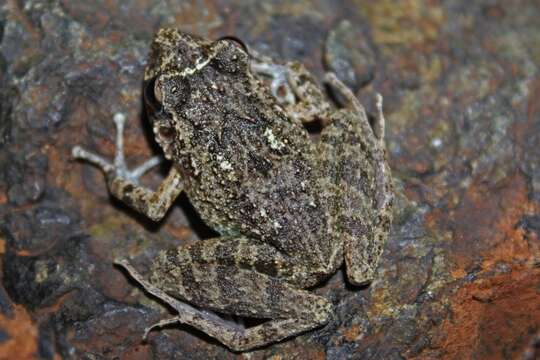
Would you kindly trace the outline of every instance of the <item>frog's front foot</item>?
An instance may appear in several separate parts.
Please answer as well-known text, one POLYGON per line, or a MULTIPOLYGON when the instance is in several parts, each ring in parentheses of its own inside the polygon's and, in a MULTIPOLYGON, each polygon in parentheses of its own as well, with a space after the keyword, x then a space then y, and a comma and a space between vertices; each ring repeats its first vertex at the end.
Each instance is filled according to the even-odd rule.
POLYGON ((162 159, 160 156, 153 157, 134 169, 133 170, 129 170, 125 161, 123 139, 123 134, 126 117, 121 113, 116 113, 113 118, 116 128, 116 150, 113 163, 98 155, 88 151, 79 146, 73 147, 72 152, 73 159, 82 159, 87 161, 103 170, 108 179, 121 178, 138 185, 140 177, 153 167, 161 163, 162 159))
POLYGON ((281 103, 291 105, 296 102, 294 93, 289 82, 289 70, 286 66, 274 63, 260 62, 253 62, 250 67, 255 73, 270 77, 272 79, 270 86, 271 94, 281 103))

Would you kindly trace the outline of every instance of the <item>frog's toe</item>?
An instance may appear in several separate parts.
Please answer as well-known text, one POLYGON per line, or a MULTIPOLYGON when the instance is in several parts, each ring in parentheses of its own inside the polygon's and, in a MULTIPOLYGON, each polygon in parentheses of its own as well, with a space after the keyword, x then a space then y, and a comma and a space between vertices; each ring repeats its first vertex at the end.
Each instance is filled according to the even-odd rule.
POLYGON ((177 316, 172 318, 162 320, 158 322, 153 324, 150 326, 145 328, 144 333, 142 337, 142 341, 145 342, 148 340, 149 333, 153 330, 157 328, 158 329, 163 327, 166 326, 182 322, 182 318, 177 316))
POLYGON ((126 179, 138 185, 138 182, 140 177, 149 170, 162 162, 162 158, 158 156, 153 157, 137 167, 133 170, 129 170, 125 161, 123 137, 124 127, 126 120, 125 114, 117 113, 112 117, 116 127, 116 148, 114 164, 116 176, 126 179))
POLYGON ((72 157, 75 159, 85 160, 98 167, 102 169, 106 173, 110 173, 108 172, 114 171, 114 166, 108 161, 102 157, 98 155, 86 150, 80 146, 76 146, 72 148, 72 157))
POLYGON ((72 158, 85 160, 101 169, 109 179, 114 178, 119 178, 124 179, 138 185, 140 177, 152 168, 161 163, 163 159, 159 156, 153 157, 140 165, 133 170, 129 170, 125 159, 123 135, 126 118, 124 114, 120 113, 116 113, 113 117, 116 129, 116 147, 114 160, 112 163, 104 158, 96 154, 86 150, 79 146, 72 147, 72 158))

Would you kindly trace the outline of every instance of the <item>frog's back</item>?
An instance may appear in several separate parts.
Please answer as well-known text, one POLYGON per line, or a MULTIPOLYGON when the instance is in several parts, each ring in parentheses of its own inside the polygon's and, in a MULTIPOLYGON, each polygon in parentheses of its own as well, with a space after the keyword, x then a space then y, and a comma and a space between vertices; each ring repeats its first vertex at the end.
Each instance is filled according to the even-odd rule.
MULTIPOLYGON (((223 234, 241 234, 259 241, 270 243, 284 253, 297 257, 303 257, 320 262, 327 260, 333 249, 328 231, 330 217, 328 213, 329 206, 325 203, 318 179, 320 172, 315 162, 315 146, 303 128, 288 121, 277 120, 261 127, 251 124, 237 125, 222 138, 217 153, 205 149, 206 159, 213 164, 204 168, 213 170, 193 175, 187 189, 188 195, 204 221, 223 234)), ((208 142, 209 149, 214 147, 208 142)))
POLYGON ((272 244, 283 252, 292 256, 306 257, 310 259, 316 258, 318 262, 324 262, 331 249, 329 244, 323 243, 330 238, 327 235, 329 216, 324 199, 320 197, 321 192, 317 187, 318 170, 309 158, 303 157, 287 158, 282 161, 263 178, 254 177, 248 181, 241 187, 237 203, 240 209, 248 210, 240 214, 243 223, 247 224, 247 230, 254 236, 259 236, 264 241, 272 244))
MULTIPOLYGON (((170 76, 159 76, 157 96, 163 100, 165 113, 171 114, 172 118, 160 118, 160 113, 154 115, 154 129, 167 157, 175 162, 182 174, 186 193, 203 220, 221 234, 244 235, 257 241, 270 243, 283 252, 292 256, 327 259, 331 247, 326 233, 329 220, 317 186, 318 168, 316 164, 315 147, 304 127, 291 119, 271 94, 269 88, 249 72, 247 55, 233 47, 219 43, 205 44, 195 47, 206 54, 194 54, 194 64, 181 72, 170 71, 170 76)), ((169 54, 166 49, 158 48, 167 59, 169 54)))

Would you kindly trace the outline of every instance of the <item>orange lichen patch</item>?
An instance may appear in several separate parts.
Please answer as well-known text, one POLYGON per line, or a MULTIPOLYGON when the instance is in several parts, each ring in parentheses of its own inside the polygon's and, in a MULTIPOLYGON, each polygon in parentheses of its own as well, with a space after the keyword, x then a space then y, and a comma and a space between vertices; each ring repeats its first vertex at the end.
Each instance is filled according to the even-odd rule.
POLYGON ((540 275, 540 269, 524 266, 512 269, 510 273, 499 275, 464 285, 450 298, 452 316, 444 321, 437 336, 433 340, 431 347, 444 350, 444 358, 455 359, 465 359, 469 358, 484 359, 515 358, 526 344, 529 332, 540 324, 540 297, 538 286, 540 275))
POLYGON ((19 250, 21 251, 16 251, 16 255, 20 257, 26 257, 36 255, 27 250, 19 250))
POLYGON ((52 248, 53 248, 56 243, 52 242, 47 248, 43 248, 35 251, 25 250, 27 249, 19 250, 15 251, 15 254, 19 257, 25 257, 38 256, 45 253, 52 248))
MULTIPOLYGON (((492 242, 495 246, 490 248, 484 256, 483 269, 489 269, 498 262, 503 262, 526 261, 540 258, 540 249, 537 247, 533 247, 528 243, 523 235, 523 230, 517 225, 523 216, 533 214, 537 212, 535 204, 529 201, 527 194, 527 189, 525 179, 521 176, 517 174, 510 182, 509 186, 503 190, 498 198, 500 202, 497 219, 493 225, 497 238, 492 242)), ((478 199, 482 202, 486 199, 478 199)))
POLYGON ((489 256, 485 257, 482 267, 485 269, 489 269, 499 262, 510 262, 514 261, 527 262, 533 264, 540 260, 540 248, 537 242, 528 242, 524 235, 524 231, 521 227, 515 226, 523 215, 538 213, 534 209, 534 205, 524 198, 522 203, 515 202, 508 210, 506 217, 501 217, 495 226, 503 238, 503 241, 489 251, 489 256))
POLYGON ((343 330, 343 335, 346 341, 353 342, 357 340, 359 338, 363 331, 361 327, 360 326, 355 324, 349 328, 344 331, 343 330))
POLYGON ((455 279, 460 279, 466 276, 467 274, 467 272, 463 269, 456 269, 450 272, 452 277, 455 279))
POLYGON ((166 231, 173 236, 178 239, 185 240, 189 239, 193 234, 193 230, 190 227, 182 225, 180 226, 176 226, 168 224, 166 224, 166 231))
POLYGON ((0 253, 1 255, 5 254, 6 250, 6 241, 5 239, 0 237, 0 253))
POLYGON ((438 210, 431 213, 426 217, 426 225, 436 232, 445 227, 452 235, 447 254, 456 266, 451 271, 457 276, 465 274, 467 268, 481 257, 483 270, 489 270, 500 261, 509 263, 533 261, 540 257, 540 248, 532 247, 523 236, 523 231, 518 225, 522 218, 538 211, 535 205, 528 200, 526 180, 517 172, 495 188, 486 186, 482 183, 472 183, 455 208, 448 210, 438 210))
POLYGON ((0 343, 0 359, 34 359, 38 348, 38 331, 37 327, 32 321, 29 315, 22 306, 16 305, 13 308, 13 316, 10 318, 0 314, 0 328, 7 333, 8 339, 0 343))

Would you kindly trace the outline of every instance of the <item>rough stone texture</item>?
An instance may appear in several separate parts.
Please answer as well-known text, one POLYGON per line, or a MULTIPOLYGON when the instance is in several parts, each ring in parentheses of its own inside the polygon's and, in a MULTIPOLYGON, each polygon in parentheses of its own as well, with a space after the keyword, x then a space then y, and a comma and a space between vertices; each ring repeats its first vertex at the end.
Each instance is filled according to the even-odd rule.
MULTIPOLYGON (((142 273, 158 251, 213 235, 197 217, 186 198, 181 198, 162 224, 152 224, 108 197, 102 175, 95 168, 70 161, 70 148, 77 143, 112 156, 114 136, 112 114, 123 111, 130 119, 126 141, 128 158, 135 163, 157 152, 143 119, 140 90, 143 69, 151 36, 161 26, 174 26, 206 36, 234 35, 269 55, 302 61, 319 76, 323 73, 323 53, 329 66, 350 75, 361 99, 368 99, 375 90, 385 95, 389 156, 398 188, 395 222, 375 282, 369 287, 357 289, 345 284, 341 272, 315 291, 333 301, 337 315, 327 327, 252 353, 250 359, 431 359, 436 358, 459 359, 535 358, 539 354, 540 306, 540 7, 535 1, 502 0, 310 1, 105 1, 59 0, 25 1, 7 0, 0 5, 0 242, 5 292, 0 287, 0 358, 147 359, 222 359, 249 358, 229 351, 199 332, 183 326, 152 333, 148 344, 139 341, 145 326, 167 315, 167 309, 146 296, 112 265, 113 257, 130 255, 142 273), (343 33, 348 27, 358 36, 343 33)), ((163 174, 156 172, 145 179, 150 186, 156 186, 163 174)))

